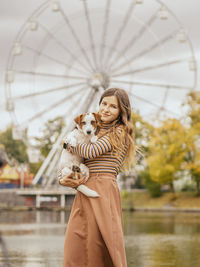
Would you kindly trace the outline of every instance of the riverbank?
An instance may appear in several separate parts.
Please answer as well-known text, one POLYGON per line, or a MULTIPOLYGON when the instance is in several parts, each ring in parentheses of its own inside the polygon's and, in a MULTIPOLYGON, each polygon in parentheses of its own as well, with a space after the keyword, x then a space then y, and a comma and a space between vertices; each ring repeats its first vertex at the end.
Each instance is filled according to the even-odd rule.
POLYGON ((148 192, 146 191, 134 191, 130 192, 124 191, 121 193, 122 201, 122 209, 125 210, 132 210, 161 211, 173 211, 200 212, 200 197, 195 196, 195 192, 177 192, 173 194, 174 193, 167 192, 165 193, 161 196, 157 198, 152 198, 148 192))
MULTIPOLYGON (((200 197, 195 196, 195 192, 176 192, 175 194, 168 192, 164 193, 161 197, 156 198, 152 198, 149 193, 145 190, 135 190, 130 192, 125 191, 121 192, 122 204, 122 209, 125 211, 172 211, 177 212, 181 211, 186 212, 200 212, 200 197)), ((66 204, 65 208, 61 208, 59 202, 43 202, 43 204, 40 208, 36 208, 35 205, 30 205, 27 202, 25 197, 16 195, 14 191, 5 192, 0 190, 1 201, 0 202, 0 210, 26 211, 37 210, 50 210, 55 211, 66 210, 70 210, 73 200, 72 195, 69 202, 69 199, 66 204)))

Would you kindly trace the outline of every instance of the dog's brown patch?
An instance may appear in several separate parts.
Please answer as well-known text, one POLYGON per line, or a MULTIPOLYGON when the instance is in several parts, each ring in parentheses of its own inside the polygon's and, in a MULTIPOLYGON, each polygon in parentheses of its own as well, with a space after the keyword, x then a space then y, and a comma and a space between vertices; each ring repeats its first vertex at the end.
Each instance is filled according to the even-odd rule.
POLYGON ((84 117, 84 114, 80 114, 82 115, 77 116, 74 120, 79 126, 82 130, 82 124, 81 123, 84 117))

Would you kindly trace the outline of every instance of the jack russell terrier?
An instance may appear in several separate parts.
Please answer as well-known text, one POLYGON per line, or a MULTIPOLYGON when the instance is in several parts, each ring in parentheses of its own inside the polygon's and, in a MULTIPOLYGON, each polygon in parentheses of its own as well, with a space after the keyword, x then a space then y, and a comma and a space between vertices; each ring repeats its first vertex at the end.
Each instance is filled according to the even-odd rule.
MULTIPOLYGON (((73 178, 78 180, 78 173, 86 176, 86 182, 89 177, 89 170, 87 166, 83 164, 83 158, 76 154, 72 154, 70 151, 66 150, 66 143, 68 143, 72 146, 76 146, 78 144, 85 143, 89 144, 90 143, 95 143, 98 139, 96 135, 99 129, 99 124, 101 116, 96 113, 86 113, 78 116, 74 119, 76 125, 75 129, 70 132, 67 136, 64 142, 63 149, 60 160, 59 167, 60 172, 59 181, 63 181, 61 180, 64 179, 64 176, 67 176, 73 173, 73 178)), ((77 187, 77 190, 90 197, 97 197, 100 195, 95 191, 82 184, 77 187)))

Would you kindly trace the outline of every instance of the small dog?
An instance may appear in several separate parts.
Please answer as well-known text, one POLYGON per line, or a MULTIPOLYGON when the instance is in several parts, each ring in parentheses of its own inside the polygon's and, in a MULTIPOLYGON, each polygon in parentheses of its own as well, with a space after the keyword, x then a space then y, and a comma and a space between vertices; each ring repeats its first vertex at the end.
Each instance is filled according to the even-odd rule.
MULTIPOLYGON (((76 125, 75 129, 68 134, 66 138, 64 143, 63 148, 66 148, 66 143, 68 143, 72 146, 76 146, 77 144, 86 143, 95 143, 97 139, 97 134, 99 130, 100 115, 96 113, 86 113, 78 116, 74 119, 76 125)), ((65 149, 63 149, 60 161, 59 168, 61 175, 61 180, 65 176, 67 176, 73 172, 74 179, 78 179, 78 174, 85 175, 87 181, 89 177, 89 170, 86 165, 83 164, 83 159, 76 154, 73 154, 65 149)), ((90 189, 84 185, 78 185, 77 190, 90 197, 97 197, 100 195, 95 191, 90 189)))

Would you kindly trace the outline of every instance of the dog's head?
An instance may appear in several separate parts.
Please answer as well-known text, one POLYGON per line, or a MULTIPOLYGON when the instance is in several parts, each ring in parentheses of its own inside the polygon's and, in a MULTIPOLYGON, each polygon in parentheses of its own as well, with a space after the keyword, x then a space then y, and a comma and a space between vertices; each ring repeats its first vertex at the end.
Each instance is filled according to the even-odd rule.
POLYGON ((80 130, 83 131, 84 134, 89 136, 90 135, 96 135, 98 133, 99 129, 100 120, 101 116, 97 113, 93 113, 95 112, 91 113, 85 113, 78 116, 74 119, 75 122, 80 130))

